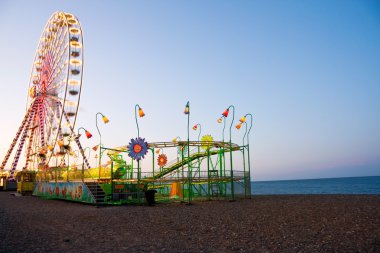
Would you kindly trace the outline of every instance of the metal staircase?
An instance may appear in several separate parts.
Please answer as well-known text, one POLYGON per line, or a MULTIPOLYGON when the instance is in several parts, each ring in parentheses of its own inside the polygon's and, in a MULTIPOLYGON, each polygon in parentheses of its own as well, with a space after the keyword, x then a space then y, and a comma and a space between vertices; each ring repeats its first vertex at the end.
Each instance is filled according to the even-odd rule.
POLYGON ((100 204, 106 203, 105 202, 106 193, 104 191, 97 182, 85 182, 86 185, 90 191, 94 198, 95 202, 95 203, 100 204))

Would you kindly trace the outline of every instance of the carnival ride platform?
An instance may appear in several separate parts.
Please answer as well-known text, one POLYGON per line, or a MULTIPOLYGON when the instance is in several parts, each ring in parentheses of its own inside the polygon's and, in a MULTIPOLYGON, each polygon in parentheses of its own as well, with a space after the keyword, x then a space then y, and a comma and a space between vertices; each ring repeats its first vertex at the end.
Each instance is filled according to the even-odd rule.
POLYGON ((180 141, 176 142, 157 142, 148 144, 150 149, 175 148, 188 146, 195 147, 188 152, 182 152, 180 156, 157 171, 151 168, 152 172, 142 172, 127 163, 120 154, 128 154, 126 146, 111 148, 102 147, 102 152, 106 151, 111 163, 104 167, 87 169, 83 171, 78 170, 70 172, 68 168, 60 168, 62 172, 57 181, 57 167, 56 174, 37 183, 33 194, 39 196, 47 198, 54 198, 98 204, 144 203, 144 191, 151 189, 157 190, 157 201, 184 201, 190 195, 196 199, 228 198, 231 194, 231 184, 235 184, 235 188, 242 189, 235 194, 242 194, 247 187, 246 180, 248 176, 246 172, 226 170, 223 160, 224 153, 240 151, 243 147, 236 144, 225 142, 217 142, 180 141), (213 158, 220 164, 219 169, 212 167, 202 168, 202 161, 213 158), (121 169, 114 165, 115 160, 124 170, 124 174, 115 176, 115 172, 121 169))

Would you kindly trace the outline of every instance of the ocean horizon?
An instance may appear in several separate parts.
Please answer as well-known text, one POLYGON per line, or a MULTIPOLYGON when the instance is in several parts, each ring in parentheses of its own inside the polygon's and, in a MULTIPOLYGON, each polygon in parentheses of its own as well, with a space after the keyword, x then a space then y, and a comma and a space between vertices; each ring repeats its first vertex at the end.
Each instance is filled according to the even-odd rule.
POLYGON ((293 194, 380 194, 380 176, 364 176, 362 177, 351 177, 331 178, 309 179, 283 180, 267 181, 252 181, 251 183, 252 195, 270 195, 293 194))

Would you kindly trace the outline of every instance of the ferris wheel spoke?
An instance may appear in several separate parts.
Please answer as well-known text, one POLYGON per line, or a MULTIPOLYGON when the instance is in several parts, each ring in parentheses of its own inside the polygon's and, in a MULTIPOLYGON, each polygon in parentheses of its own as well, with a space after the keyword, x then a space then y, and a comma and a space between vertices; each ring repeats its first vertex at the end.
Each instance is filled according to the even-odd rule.
MULTIPOLYGON (((53 92, 51 91, 61 91, 59 90, 65 87, 62 87, 66 84, 64 80, 60 80, 59 82, 54 82, 54 79, 50 85, 52 85, 50 88, 50 86, 48 87, 46 92, 50 94, 53 92)), ((57 77, 56 79, 58 79, 57 77)))
MULTIPOLYGON (((67 30, 65 29, 64 33, 61 34, 62 36, 63 37, 59 36, 59 39, 56 40, 56 43, 51 45, 51 49, 48 51, 51 55, 55 56, 58 55, 59 52, 64 51, 65 51, 66 47, 66 44, 63 48, 62 46, 67 42, 67 43, 69 42, 63 39, 61 39, 67 36, 67 30)), ((53 58, 53 59, 52 63, 56 62, 56 58, 53 58)))
MULTIPOLYGON (((65 60, 68 56, 68 50, 69 44, 67 43, 62 47, 64 48, 61 48, 52 54, 51 64, 51 68, 52 72, 58 65, 58 64, 62 64, 62 57, 65 56, 67 57, 63 58, 65 60)), ((49 77, 50 79, 50 76, 49 77)))
POLYGON ((66 71, 59 73, 59 75, 53 79, 46 91, 49 95, 58 96, 64 96, 64 92, 66 87, 67 79, 65 78, 66 74, 65 76, 66 71))
POLYGON ((64 99, 54 96, 47 94, 46 97, 47 98, 59 103, 63 103, 64 99))
POLYGON ((53 69, 48 78, 48 84, 47 88, 49 88, 50 85, 55 82, 57 78, 61 73, 66 77, 67 73, 68 72, 64 72, 62 73, 62 70, 67 70, 68 66, 68 60, 64 59, 63 59, 61 63, 53 69))
MULTIPOLYGON (((65 50, 63 50, 59 56, 58 61, 54 62, 51 68, 52 68, 52 70, 48 78, 48 82, 49 84, 52 80, 52 78, 51 78, 54 74, 55 73, 59 63, 61 63, 61 62, 63 58, 62 57, 68 52, 65 52, 66 48, 67 50, 68 44, 65 45, 65 50)), ((63 64, 65 66, 69 63, 66 61, 64 61, 63 64)), ((61 68, 59 68, 60 71, 61 69, 62 68, 64 67, 62 65, 61 68)))
MULTIPOLYGON (((47 73, 47 77, 46 80, 48 80, 47 83, 49 83, 49 79, 50 81, 52 75, 54 74, 54 70, 59 62, 57 62, 57 54, 59 54, 62 58, 62 56, 65 52, 66 48, 62 49, 64 50, 57 50, 56 52, 52 52, 46 51, 46 52, 43 59, 44 59, 47 73)), ((63 41, 62 42, 63 44, 63 41)))
POLYGON ((67 68, 67 63, 64 63, 58 70, 55 74, 48 82, 47 90, 48 88, 49 90, 49 86, 53 83, 55 83, 55 82, 60 75, 62 75, 60 74, 64 75, 68 74, 64 72, 62 74, 62 70, 66 70, 67 68))
POLYGON ((63 31, 65 30, 60 29, 59 32, 59 34, 55 33, 54 38, 54 40, 49 45, 46 50, 46 54, 50 54, 54 55, 56 50, 58 49, 57 45, 59 44, 63 36, 64 37, 67 33, 67 30, 63 31))
POLYGON ((45 49, 44 47, 44 55, 45 57, 48 53, 55 55, 53 54, 56 52, 52 51, 58 49, 57 45, 61 40, 62 42, 62 37, 64 37, 67 32, 67 30, 65 29, 58 29, 56 25, 54 23, 49 30, 52 29, 51 34, 53 34, 54 38, 48 45, 45 49), (57 30, 54 32, 52 31, 57 30))
POLYGON ((47 49, 50 53, 54 54, 57 49, 59 49, 59 45, 63 42, 61 42, 63 37, 64 38, 67 34, 67 29, 59 29, 58 33, 55 37, 54 41, 51 44, 47 49))

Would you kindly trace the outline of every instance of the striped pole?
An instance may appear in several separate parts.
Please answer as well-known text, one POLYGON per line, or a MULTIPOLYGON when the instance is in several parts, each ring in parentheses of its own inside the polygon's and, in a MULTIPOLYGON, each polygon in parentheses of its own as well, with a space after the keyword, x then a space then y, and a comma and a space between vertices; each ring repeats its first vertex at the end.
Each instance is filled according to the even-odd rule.
MULTIPOLYGON (((32 148, 33 141, 34 135, 36 130, 33 128, 32 128, 29 138, 28 148, 27 149, 26 162, 24 168, 26 170, 27 170, 29 163, 29 159, 32 148)), ((34 113, 33 121, 31 122, 35 122, 37 117, 37 113, 34 113)))
POLYGON ((26 136, 27 133, 31 122, 35 112, 35 105, 39 105, 36 102, 33 106, 34 109, 32 111, 29 115, 29 117, 25 126, 20 142, 13 162, 12 165, 10 173, 10 180, 12 180, 14 176, 14 173, 16 169, 21 152, 25 142, 26 136))
POLYGON ((43 105, 44 107, 44 101, 42 96, 41 99, 39 101, 38 111, 39 117, 39 125, 40 133, 41 143, 41 147, 45 147, 44 124, 45 122, 43 110, 44 110, 43 105))
POLYGON ((27 121, 30 115, 30 114, 34 107, 34 102, 29 108, 22 122, 20 127, 19 128, 17 133, 16 134, 15 138, 14 138, 10 147, 8 150, 6 155, 0 167, 0 170, 3 170, 14 148, 27 121))

